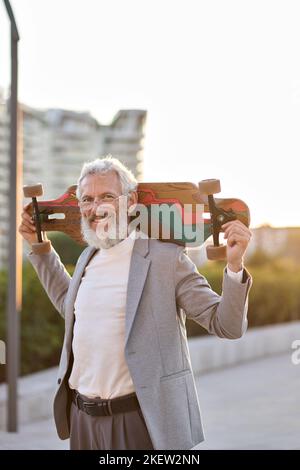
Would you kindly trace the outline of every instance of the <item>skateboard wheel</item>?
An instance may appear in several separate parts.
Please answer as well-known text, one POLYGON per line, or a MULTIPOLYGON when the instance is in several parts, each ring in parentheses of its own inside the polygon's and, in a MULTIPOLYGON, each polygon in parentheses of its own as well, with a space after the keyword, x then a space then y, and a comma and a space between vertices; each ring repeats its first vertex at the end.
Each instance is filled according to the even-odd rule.
POLYGON ((213 245, 208 245, 206 248, 207 258, 210 260, 221 260, 226 259, 227 254, 227 250, 226 245, 215 246, 213 245))
POLYGON ((29 198, 38 197, 43 195, 43 187, 41 183, 34 185, 29 185, 23 186, 23 193, 26 198, 28 197, 29 198))
POLYGON ((40 255, 49 253, 51 250, 51 242, 52 241, 49 240, 45 241, 37 243, 33 243, 32 246, 32 250, 34 254, 40 255))
POLYGON ((208 195, 212 195, 221 192, 221 189, 220 180, 216 179, 205 179, 207 180, 203 180, 198 183, 199 191, 201 194, 208 195))

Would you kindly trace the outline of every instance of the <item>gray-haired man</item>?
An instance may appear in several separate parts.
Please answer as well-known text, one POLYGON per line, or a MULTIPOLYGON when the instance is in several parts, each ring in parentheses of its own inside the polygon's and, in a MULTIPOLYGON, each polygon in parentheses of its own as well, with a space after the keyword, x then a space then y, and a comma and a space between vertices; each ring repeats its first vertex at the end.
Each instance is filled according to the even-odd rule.
MULTIPOLYGON (((162 243, 157 240, 138 238, 135 231, 122 238, 107 235, 98 237, 99 228, 105 228, 110 220, 105 208, 113 208, 117 214, 120 195, 126 195, 128 207, 137 203, 136 182, 132 174, 116 159, 106 157, 84 165, 78 184, 78 194, 82 217, 82 231, 88 246, 80 256, 72 278, 68 274, 55 251, 42 255, 29 254, 29 258, 53 304, 65 320, 65 333, 54 405, 54 413, 58 435, 62 439, 70 438, 70 449, 189 449, 204 440, 199 407, 187 342, 185 326, 186 317, 192 319, 219 337, 232 339, 241 337, 247 328, 247 298, 252 279, 243 266, 243 256, 251 236, 250 231, 239 222, 231 222, 223 226, 227 240, 227 266, 224 272, 222 297, 216 294, 186 255, 183 249, 171 243, 162 243)), ((19 231, 29 244, 36 242, 35 228, 25 206, 19 231)))

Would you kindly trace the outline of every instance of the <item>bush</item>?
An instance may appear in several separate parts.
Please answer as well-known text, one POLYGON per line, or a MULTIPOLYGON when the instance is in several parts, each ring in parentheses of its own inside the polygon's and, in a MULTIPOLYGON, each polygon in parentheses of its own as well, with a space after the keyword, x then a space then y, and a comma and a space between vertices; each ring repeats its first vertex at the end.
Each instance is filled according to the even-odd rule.
MULTIPOLYGON (((225 266, 223 262, 216 262, 214 263, 208 263, 203 267, 199 268, 199 271, 207 280, 212 289, 220 295, 222 290, 222 285, 223 271, 225 266)), ((198 324, 195 321, 187 319, 186 324, 188 338, 189 337, 204 335, 208 335, 208 332, 198 324)))
MULTIPOLYGON (((64 330, 64 321, 55 309, 41 285, 33 268, 29 263, 25 263, 23 269, 23 300, 22 309, 20 317, 20 373, 23 375, 57 365, 59 358, 63 340, 64 330)), ((5 339, 6 298, 7 286, 7 273, 1 271, 0 276, 0 339, 5 339)), ((0 381, 4 381, 5 371, 5 367, 0 367, 0 381)), ((72 271, 73 267, 68 269, 72 271)))
POLYGON ((52 232, 47 235, 51 242, 55 250, 60 254, 61 260, 64 265, 75 265, 81 253, 85 248, 87 246, 80 245, 74 241, 68 236, 61 232, 52 232))
MULTIPOLYGON (((248 315, 249 327, 255 327, 280 323, 284 322, 300 320, 300 267, 293 263, 291 260, 282 258, 267 258, 263 259, 255 256, 246 264, 253 278, 253 285, 250 292, 249 300, 248 315)), ((224 263, 209 263, 199 270, 207 279, 213 290, 221 294, 224 263)), ((191 336, 206 334, 206 331, 194 322, 187 320, 187 332, 191 336)))
MULTIPOLYGON (((22 309, 20 317, 20 373, 23 375, 57 365, 60 355, 63 340, 64 330, 64 321, 55 309, 41 285, 33 268, 29 262, 25 262, 23 266, 23 279, 22 292, 23 296, 22 309)), ((60 254, 61 260, 67 267, 71 273, 80 254, 85 247, 77 244, 69 237, 62 233, 54 232, 49 237, 54 247, 60 254)), ((0 274, 0 339, 5 341, 6 335, 6 326, 5 322, 6 316, 7 272, 3 271, 0 274)), ((5 380, 5 368, 3 365, 0 369, 0 382, 5 380)))

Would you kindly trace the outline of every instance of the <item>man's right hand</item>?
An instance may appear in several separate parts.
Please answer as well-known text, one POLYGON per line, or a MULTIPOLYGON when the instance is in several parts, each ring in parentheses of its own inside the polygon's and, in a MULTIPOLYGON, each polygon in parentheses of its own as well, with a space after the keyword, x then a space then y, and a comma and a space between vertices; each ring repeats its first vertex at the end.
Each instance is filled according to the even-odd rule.
MULTIPOLYGON (((21 215, 22 219, 21 223, 19 227, 19 232, 31 247, 33 243, 37 243, 38 242, 36 230, 34 222, 29 212, 29 209, 30 203, 25 206, 24 205, 23 211, 21 215)), ((43 236, 43 240, 48 240, 44 232, 43 236)))

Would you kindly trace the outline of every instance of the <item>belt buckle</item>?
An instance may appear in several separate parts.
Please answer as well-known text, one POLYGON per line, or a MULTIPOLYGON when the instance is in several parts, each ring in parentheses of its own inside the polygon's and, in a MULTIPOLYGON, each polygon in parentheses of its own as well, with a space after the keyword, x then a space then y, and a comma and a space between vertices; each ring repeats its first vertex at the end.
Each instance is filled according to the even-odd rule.
POLYGON ((89 402, 83 401, 82 406, 83 404, 83 411, 87 413, 89 415, 91 414, 87 411, 89 411, 89 407, 95 406, 95 403, 91 402, 89 402))
POLYGON ((111 399, 108 399, 102 402, 98 402, 97 405, 99 407, 103 407, 103 409, 106 417, 107 416, 112 416, 113 412, 112 414, 111 403, 111 399))
POLYGON ((104 411, 105 416, 112 416, 111 399, 108 399, 104 401, 100 402, 89 402, 81 400, 82 407, 80 407, 80 400, 79 402, 80 397, 78 392, 76 392, 75 399, 76 406, 81 410, 83 411, 87 410, 87 414, 89 414, 89 408, 93 407, 96 405, 98 407, 102 407, 104 411))

